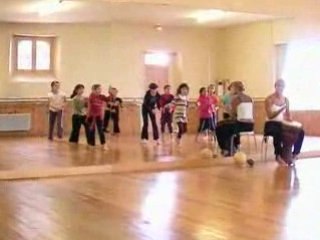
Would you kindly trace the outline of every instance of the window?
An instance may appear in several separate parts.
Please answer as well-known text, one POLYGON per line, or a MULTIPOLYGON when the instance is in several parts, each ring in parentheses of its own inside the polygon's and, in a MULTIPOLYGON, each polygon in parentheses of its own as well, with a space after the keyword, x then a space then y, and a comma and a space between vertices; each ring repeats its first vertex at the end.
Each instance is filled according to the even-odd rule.
POLYGON ((283 60, 282 69, 280 76, 285 80, 286 84, 285 94, 286 94, 290 101, 290 108, 293 110, 320 110, 320 96, 319 92, 320 86, 320 41, 303 41, 301 40, 290 43, 282 53, 285 57, 276 57, 283 60))
POLYGON ((54 68, 55 56, 54 52, 55 48, 55 37, 24 36, 14 36, 12 41, 11 64, 11 70, 13 74, 24 75, 24 74, 28 75, 29 74, 33 76, 36 75, 54 75, 54 68))

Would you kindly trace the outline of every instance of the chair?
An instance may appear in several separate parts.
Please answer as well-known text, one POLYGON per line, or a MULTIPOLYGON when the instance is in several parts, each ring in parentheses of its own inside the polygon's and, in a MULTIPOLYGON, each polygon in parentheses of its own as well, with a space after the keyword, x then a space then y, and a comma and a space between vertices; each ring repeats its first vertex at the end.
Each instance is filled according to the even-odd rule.
POLYGON ((263 135, 264 133, 261 145, 261 160, 263 161, 267 161, 268 150, 269 140, 270 138, 274 138, 273 137, 270 132, 268 134, 267 127, 268 121, 266 121, 264 125, 263 135))
MULTIPOLYGON (((251 102, 241 102, 237 107, 237 118, 238 120, 245 119, 254 119, 253 114, 253 103, 251 102)), ((254 130, 252 131, 245 131, 239 132, 240 136, 247 136, 247 142, 249 147, 248 151, 250 155, 251 150, 250 141, 250 137, 253 136, 255 145, 256 153, 257 151, 257 143, 256 136, 254 130)), ((238 134, 235 134, 231 137, 230 152, 232 155, 234 152, 234 140, 237 135, 238 134)))
POLYGON ((267 160, 268 148, 268 144, 270 136, 264 134, 263 137, 261 144, 261 159, 262 161, 266 161, 267 160))
MULTIPOLYGON (((247 137, 248 152, 250 155, 251 151, 251 144, 250 137, 253 137, 255 146, 255 150, 257 153, 258 149, 256 135, 254 131, 249 131, 251 132, 240 132, 240 137, 245 136, 247 137)), ((231 138, 230 151, 230 153, 233 153, 234 149, 234 139, 237 135, 238 134, 234 134, 231 138)))

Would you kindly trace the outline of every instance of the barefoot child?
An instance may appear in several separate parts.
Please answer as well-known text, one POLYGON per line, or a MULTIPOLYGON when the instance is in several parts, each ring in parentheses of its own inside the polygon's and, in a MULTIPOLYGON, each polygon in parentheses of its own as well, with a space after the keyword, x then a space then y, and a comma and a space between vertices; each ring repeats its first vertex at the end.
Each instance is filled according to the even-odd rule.
POLYGON ((119 124, 120 116, 120 110, 122 107, 122 99, 118 97, 117 98, 118 92, 117 88, 111 87, 109 91, 109 101, 107 105, 107 110, 106 108, 104 119, 104 132, 108 132, 108 128, 110 120, 113 121, 113 134, 116 135, 120 133, 120 128, 119 124))
POLYGON ((88 135, 88 142, 90 146, 95 146, 95 129, 97 126, 97 129, 102 147, 104 150, 108 150, 108 145, 107 147, 103 128, 103 112, 105 104, 109 102, 109 98, 102 94, 102 89, 100 84, 94 84, 92 87, 92 92, 90 95, 88 103, 88 107, 87 122, 89 128, 88 135))
POLYGON ((214 129, 215 129, 217 121, 217 112, 219 104, 219 98, 216 94, 215 90, 215 86, 214 84, 210 84, 208 87, 208 95, 211 99, 212 103, 212 116, 213 124, 214 129))
POLYGON ((84 88, 85 90, 84 85, 80 84, 76 85, 71 96, 70 97, 72 100, 73 108, 72 125, 72 129, 71 134, 69 140, 69 142, 74 143, 78 143, 81 126, 82 124, 84 127, 87 140, 88 142, 88 129, 89 131, 88 125, 86 122, 86 112, 87 100, 83 96, 84 88))
POLYGON ((178 145, 180 145, 182 136, 186 133, 187 129, 187 115, 188 101, 189 87, 187 84, 183 83, 178 87, 177 92, 175 98, 172 103, 175 109, 173 117, 175 124, 177 124, 178 128, 177 141, 178 145))
POLYGON ((213 132, 215 127, 214 128, 214 123, 213 116, 214 118, 213 110, 214 106, 212 100, 212 99, 208 94, 208 90, 204 87, 203 87, 199 90, 200 95, 197 102, 200 120, 199 122, 198 133, 196 140, 198 140, 199 135, 202 133, 209 132, 213 132))
POLYGON ((53 135, 55 123, 57 122, 57 135, 59 139, 62 139, 63 135, 63 111, 66 101, 66 94, 61 91, 60 90, 60 83, 57 81, 53 81, 51 84, 51 90, 48 94, 49 106, 49 132, 48 139, 52 141, 53 139, 53 135))
POLYGON ((144 144, 148 141, 148 124, 149 118, 150 118, 152 125, 153 134, 153 138, 157 145, 159 145, 160 144, 159 139, 159 135, 158 128, 156 120, 156 108, 160 109, 160 96, 157 90, 158 89, 158 85, 152 82, 149 86, 149 90, 146 92, 142 106, 143 128, 142 126, 141 139, 144 144))
POLYGON ((166 85, 164 88, 164 93, 165 94, 161 95, 160 101, 161 113, 161 133, 164 134, 165 130, 165 126, 167 125, 170 134, 174 133, 173 132, 172 126, 173 110, 171 104, 174 98, 174 96, 170 93, 171 87, 170 85, 166 85))

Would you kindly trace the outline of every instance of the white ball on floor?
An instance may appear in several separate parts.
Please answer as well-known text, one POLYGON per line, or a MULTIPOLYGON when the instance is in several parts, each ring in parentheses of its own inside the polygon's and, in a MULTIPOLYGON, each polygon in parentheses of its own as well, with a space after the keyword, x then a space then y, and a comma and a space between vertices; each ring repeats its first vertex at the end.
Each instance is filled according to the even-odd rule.
POLYGON ((202 149, 200 153, 201 157, 206 158, 212 158, 213 156, 213 151, 212 150, 208 148, 203 148, 205 149, 202 149))
POLYGON ((246 164, 247 160, 247 155, 245 153, 241 152, 237 152, 233 157, 235 164, 242 166, 244 166, 246 164))

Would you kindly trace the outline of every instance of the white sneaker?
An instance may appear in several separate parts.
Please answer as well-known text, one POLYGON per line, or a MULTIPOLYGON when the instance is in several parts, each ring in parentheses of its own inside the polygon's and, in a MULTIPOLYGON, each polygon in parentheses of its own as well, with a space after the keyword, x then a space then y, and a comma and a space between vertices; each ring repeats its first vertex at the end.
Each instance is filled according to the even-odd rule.
POLYGON ((148 140, 146 139, 142 139, 141 142, 143 144, 147 144, 148 142, 148 140))

